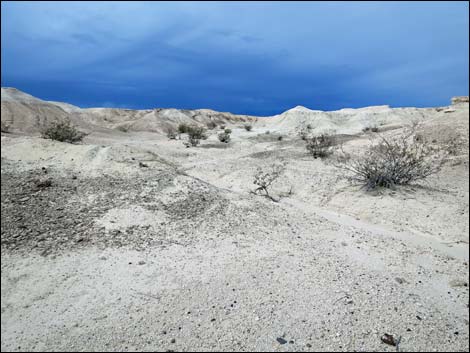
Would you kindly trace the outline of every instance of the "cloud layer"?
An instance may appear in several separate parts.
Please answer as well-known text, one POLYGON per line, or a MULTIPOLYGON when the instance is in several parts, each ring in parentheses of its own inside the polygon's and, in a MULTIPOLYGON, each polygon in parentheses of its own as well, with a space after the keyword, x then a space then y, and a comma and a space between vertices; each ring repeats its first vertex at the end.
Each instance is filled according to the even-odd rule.
POLYGON ((451 95, 468 95, 469 37, 468 3, 464 2, 388 3, 372 2, 277 2, 273 3, 201 2, 2 2, 1 54, 2 86, 13 86, 44 99, 69 102, 83 107, 109 105, 137 108, 169 107, 184 108, 210 108, 218 110, 269 116, 297 105, 326 110, 384 104, 395 106, 435 106, 448 104, 451 95))

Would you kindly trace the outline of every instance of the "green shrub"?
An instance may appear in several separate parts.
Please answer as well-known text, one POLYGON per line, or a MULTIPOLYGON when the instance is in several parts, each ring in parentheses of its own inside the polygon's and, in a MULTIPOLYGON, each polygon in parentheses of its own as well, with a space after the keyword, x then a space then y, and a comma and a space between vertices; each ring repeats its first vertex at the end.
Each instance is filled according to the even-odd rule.
POLYGON ((194 147, 200 144, 200 140, 203 139, 203 140, 207 139, 206 130, 204 127, 194 125, 192 126, 187 126, 188 141, 184 143, 187 147, 194 147))
POLYGON ((166 133, 167 137, 171 140, 175 140, 176 139, 178 134, 176 129, 173 127, 169 127, 166 129, 166 133))
POLYGON ((41 134, 43 138, 50 139, 62 142, 74 143, 82 141, 86 134, 78 130, 72 125, 71 125, 70 121, 60 121, 58 122, 54 122, 48 125, 42 130, 41 134))
POLYGON ((308 151, 315 158, 324 158, 332 154, 335 141, 334 137, 328 134, 321 134, 321 135, 310 137, 305 138, 306 143, 306 147, 308 151))
POLYGON ((208 129, 212 130, 216 128, 217 126, 217 124, 215 122, 211 121, 206 124, 206 125, 208 129))
POLYGON ((218 134, 218 137, 219 141, 226 143, 229 143, 231 139, 230 133, 227 133, 226 131, 230 129, 226 129, 225 132, 223 132, 218 134))
POLYGON ((178 133, 183 134, 183 133, 187 133, 188 131, 189 126, 188 125, 184 123, 180 123, 178 126, 178 133))

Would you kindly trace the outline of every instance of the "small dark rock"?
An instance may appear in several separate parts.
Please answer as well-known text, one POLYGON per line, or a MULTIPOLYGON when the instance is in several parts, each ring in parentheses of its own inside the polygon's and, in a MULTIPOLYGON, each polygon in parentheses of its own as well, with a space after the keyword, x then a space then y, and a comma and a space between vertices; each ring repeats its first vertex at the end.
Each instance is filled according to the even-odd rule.
POLYGON ((279 344, 283 345, 287 343, 288 342, 284 339, 280 337, 279 336, 276 340, 279 344))
POLYGON ((395 281, 400 284, 406 283, 406 280, 402 278, 398 277, 397 278, 396 276, 395 281))
POLYGON ((397 344, 397 340, 391 335, 386 333, 381 337, 381 341, 386 344, 393 346, 396 346, 397 344))

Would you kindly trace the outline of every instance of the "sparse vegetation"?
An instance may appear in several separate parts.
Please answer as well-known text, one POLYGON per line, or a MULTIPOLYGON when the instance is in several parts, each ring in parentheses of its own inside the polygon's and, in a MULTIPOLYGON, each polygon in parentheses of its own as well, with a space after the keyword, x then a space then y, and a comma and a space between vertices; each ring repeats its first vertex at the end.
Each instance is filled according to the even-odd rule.
POLYGON ((307 140, 309 135, 308 136, 308 132, 304 129, 302 129, 299 133, 299 138, 300 136, 301 140, 305 141, 307 140))
POLYGON ((118 130, 122 132, 128 132, 128 127, 124 125, 120 125, 122 126, 118 126, 117 129, 118 130))
POLYGON ((213 121, 209 121, 206 125, 209 130, 212 130, 216 128, 217 126, 217 124, 213 121))
POLYGON ((82 141, 86 134, 78 130, 72 125, 71 125, 70 121, 57 121, 59 122, 54 122, 48 125, 43 129, 41 136, 46 139, 50 139, 62 142, 74 143, 82 141))
POLYGON ((244 126, 245 130, 249 132, 250 131, 252 130, 252 125, 248 124, 245 124, 244 126))
POLYGON ((355 158, 350 155, 343 152, 339 159, 339 167, 348 171, 351 173, 350 180, 363 184, 368 191, 379 187, 392 188, 398 185, 405 185, 420 180, 424 179, 440 170, 445 161, 446 152, 440 147, 433 144, 421 135, 416 133, 416 127, 411 127, 402 134, 390 137, 386 137, 380 136, 378 142, 371 144, 365 153, 355 158))
POLYGON ((231 134, 232 132, 232 130, 228 128, 227 128, 223 131, 227 134, 231 134))
POLYGON ((255 194, 261 194, 275 202, 280 201, 271 196, 269 190, 274 181, 278 179, 285 170, 285 164, 273 164, 270 169, 266 171, 258 167, 253 183, 258 186, 253 192, 255 194))
POLYGON ((186 126, 186 131, 188 135, 188 141, 184 143, 187 147, 194 147, 200 144, 200 140, 203 139, 203 140, 207 139, 206 130, 204 127, 194 125, 192 126, 186 126))
POLYGON ((277 138, 278 141, 282 141, 283 140, 283 136, 281 135, 280 134, 277 138))
POLYGON ((185 123, 180 123, 178 126, 178 133, 183 134, 183 133, 187 133, 188 131, 189 126, 185 123))
POLYGON ((9 131, 9 125, 3 122, 1 122, 1 132, 6 133, 10 132, 9 131))
POLYGON ((371 132, 379 132, 379 129, 377 125, 373 125, 371 126, 367 126, 362 129, 362 130, 364 133, 371 132))
POLYGON ((335 143, 335 139, 332 135, 325 133, 317 136, 310 137, 306 136, 302 139, 306 142, 306 148, 311 155, 315 158, 325 158, 332 154, 335 143))
POLYGON ((168 127, 166 130, 166 134, 169 139, 171 140, 175 140, 177 138, 178 134, 177 130, 173 127, 168 127))
POLYGON ((223 142, 224 143, 229 143, 231 139, 230 133, 227 133, 227 130, 231 131, 229 130, 231 129, 226 129, 225 132, 219 133, 218 136, 219 141, 223 142))

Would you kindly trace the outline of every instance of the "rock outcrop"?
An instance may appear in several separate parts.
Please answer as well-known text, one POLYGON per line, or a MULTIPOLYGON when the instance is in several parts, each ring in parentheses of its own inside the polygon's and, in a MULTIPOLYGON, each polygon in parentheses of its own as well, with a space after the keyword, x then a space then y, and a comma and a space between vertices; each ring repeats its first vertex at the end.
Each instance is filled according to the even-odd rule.
POLYGON ((452 103, 452 105, 464 103, 469 103, 469 96, 455 96, 457 97, 452 97, 451 101, 452 103))

